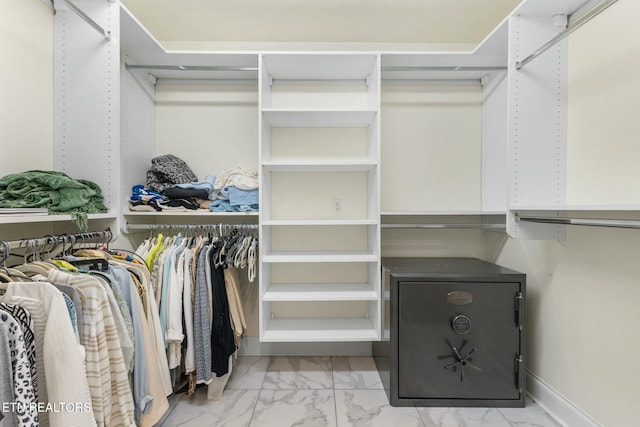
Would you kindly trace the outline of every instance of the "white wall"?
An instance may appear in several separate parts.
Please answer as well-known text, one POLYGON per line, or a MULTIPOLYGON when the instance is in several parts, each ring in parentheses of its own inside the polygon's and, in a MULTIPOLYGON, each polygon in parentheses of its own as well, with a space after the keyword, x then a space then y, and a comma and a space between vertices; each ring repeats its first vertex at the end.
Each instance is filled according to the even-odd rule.
MULTIPOLYGON (((487 259, 526 272, 528 280, 528 367, 530 371, 603 426, 627 427, 638 425, 637 403, 640 365, 634 362, 640 358, 640 293, 638 251, 640 244, 640 231, 620 229, 569 227, 565 245, 552 241, 501 241, 494 235, 487 235, 487 259)), ((640 19, 640 2, 620 1, 574 33, 569 42, 569 96, 567 201, 571 204, 639 204, 638 147, 639 116, 638 96, 640 85, 640 43, 636 26, 640 19)))
POLYGON ((40 0, 3 0, 0 16, 0 47, 3 57, 0 69, 0 138, 3 153, 0 157, 0 175, 21 172, 28 169, 51 169, 53 164, 53 12, 40 0))
POLYGON ((208 174, 219 175, 226 169, 240 167, 247 169, 257 169, 258 155, 258 96, 256 84, 236 85, 213 83, 199 86, 160 84, 156 89, 156 155, 173 154, 184 160, 201 180, 208 174))
POLYGON ((620 1, 571 35, 569 40, 568 147, 567 204, 640 204, 640 144, 637 139, 640 134, 640 103, 637 98, 640 91, 640 38, 637 33, 640 20, 640 1, 620 1))
POLYGON ((481 86, 399 85, 382 85, 381 163, 381 212, 396 211, 479 211, 481 207, 481 128, 481 86))

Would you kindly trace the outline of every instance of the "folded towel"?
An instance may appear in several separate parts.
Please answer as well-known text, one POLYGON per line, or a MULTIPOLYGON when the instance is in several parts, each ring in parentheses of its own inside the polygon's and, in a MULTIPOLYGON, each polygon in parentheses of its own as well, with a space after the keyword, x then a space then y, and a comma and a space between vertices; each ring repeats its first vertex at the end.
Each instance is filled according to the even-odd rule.
POLYGON ((231 206, 244 206, 259 205, 259 189, 249 190, 243 190, 233 186, 229 187, 224 187, 227 189, 231 206))
POLYGON ((222 175, 217 178, 214 183, 214 190, 219 190, 228 186, 234 186, 240 189, 249 190, 257 189, 259 187, 258 178, 258 174, 256 170, 246 170, 242 168, 226 169, 222 175))

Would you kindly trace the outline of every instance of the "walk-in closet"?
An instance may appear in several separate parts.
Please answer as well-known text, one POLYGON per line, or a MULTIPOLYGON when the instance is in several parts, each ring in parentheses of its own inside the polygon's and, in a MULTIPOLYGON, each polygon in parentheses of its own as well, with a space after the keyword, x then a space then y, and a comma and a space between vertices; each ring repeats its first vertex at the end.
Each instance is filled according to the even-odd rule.
POLYGON ((640 45, 637 26, 640 6, 632 0, 558 0, 415 2, 293 2, 145 2, 141 0, 6 0, 0 20, 0 46, 5 55, 0 82, 0 309, 0 427, 29 425, 176 426, 395 425, 400 426, 531 425, 580 427, 637 425, 634 401, 640 372, 638 334, 640 200, 637 183, 640 45), (438 404, 438 387, 397 365, 421 359, 406 349, 431 351, 434 327, 406 326, 441 314, 437 304, 419 298, 442 298, 445 338, 432 345, 439 380, 449 381, 438 404), (76 191, 67 196, 38 186, 57 184, 76 191), (18 394, 18 375, 26 375, 27 392, 18 394), (86 196, 86 206, 64 207, 86 196), (71 379, 66 364, 81 372, 71 379))

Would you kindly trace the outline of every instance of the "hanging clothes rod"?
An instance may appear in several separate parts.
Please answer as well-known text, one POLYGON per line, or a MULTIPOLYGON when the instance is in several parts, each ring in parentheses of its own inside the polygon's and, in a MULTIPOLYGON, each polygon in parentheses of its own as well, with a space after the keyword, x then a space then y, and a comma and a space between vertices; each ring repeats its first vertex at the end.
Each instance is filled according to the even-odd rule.
POLYGON ((492 229, 504 229, 506 225, 502 224, 485 224, 475 223, 471 224, 459 223, 439 223, 437 224, 381 224, 381 228, 386 229, 456 229, 471 229, 475 228, 492 229))
POLYGON ((111 41, 111 32, 104 29, 96 22, 79 8, 69 0, 62 0, 69 8, 78 15, 85 21, 90 24, 90 25, 104 36, 107 41, 111 41))
MULTIPOLYGON (((149 65, 125 64, 126 69, 162 70, 175 71, 258 71, 258 67, 242 66, 209 66, 205 65, 199 66, 177 65, 149 65)), ((482 71, 507 70, 508 66, 397 66, 381 67, 381 71, 482 71)))
POLYGON ((132 224, 126 223, 126 230, 157 230, 161 229, 174 230, 196 230, 200 229, 219 230, 227 230, 237 228, 251 230, 258 229, 258 224, 222 224, 224 223, 216 224, 132 224))
POLYGON ((35 238, 28 238, 11 241, 0 240, 0 248, 5 258, 9 255, 11 249, 43 250, 48 247, 54 247, 60 244, 73 246, 75 244, 98 240, 107 243, 111 242, 114 236, 111 230, 108 228, 105 230, 90 232, 71 234, 52 235, 35 238))
POLYGON ((125 68, 128 70, 132 69, 153 70, 182 71, 258 71, 258 67, 242 66, 196 66, 174 65, 143 65, 125 64, 125 68))
POLYGON ((583 25, 615 3, 618 0, 605 0, 598 5, 569 25, 565 30, 561 32, 528 56, 521 61, 516 61, 515 69, 519 71, 527 64, 553 46, 565 38, 583 25))
POLYGON ((623 228, 640 229, 640 220, 607 219, 568 218, 533 216, 524 216, 516 215, 516 220, 528 222, 553 224, 568 225, 591 226, 604 227, 623 228))
POLYGON ((508 66, 384 66, 380 69, 384 72, 385 71, 492 71, 507 70, 508 66))

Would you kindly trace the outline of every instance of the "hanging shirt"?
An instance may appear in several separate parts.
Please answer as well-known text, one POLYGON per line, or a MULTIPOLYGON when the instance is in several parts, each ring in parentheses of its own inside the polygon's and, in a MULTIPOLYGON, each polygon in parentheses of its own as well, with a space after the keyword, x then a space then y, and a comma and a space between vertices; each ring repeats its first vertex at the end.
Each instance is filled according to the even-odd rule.
POLYGON ((33 330, 33 324, 31 316, 27 310, 22 306, 0 302, 0 311, 4 311, 8 313, 19 322, 21 328, 27 356, 29 360, 31 381, 32 381, 35 397, 38 398, 37 391, 37 377, 38 379, 36 361, 35 338, 33 330))
POLYGON ((0 402, 16 402, 15 413, 7 414, 7 421, 1 425, 14 425, 20 427, 30 427, 38 424, 38 417, 37 406, 33 405, 37 403, 36 395, 31 377, 31 368, 25 345, 24 337, 20 324, 15 318, 5 311, 0 309, 0 362, 0 402), (12 424, 12 415, 16 422, 12 424))
POLYGON ((81 341, 86 350, 86 369, 95 416, 99 425, 135 427, 134 410, 134 405, 128 377, 128 370, 125 364, 116 326, 105 287, 96 278, 89 275, 73 274, 53 270, 49 270, 49 280, 63 283, 72 284, 85 294, 86 299, 83 303, 84 334, 81 341))
POLYGON ((34 328, 37 372, 39 373, 38 382, 38 402, 72 402, 84 405, 81 411, 43 412, 39 414, 40 425, 56 427, 83 426, 96 426, 91 396, 85 366, 84 351, 77 342, 68 316, 68 312, 61 293, 51 284, 44 282, 9 282, 4 296, 0 297, 0 301, 22 306, 31 314, 34 328), (47 377, 57 379, 53 382, 47 382, 47 377))

